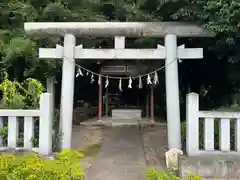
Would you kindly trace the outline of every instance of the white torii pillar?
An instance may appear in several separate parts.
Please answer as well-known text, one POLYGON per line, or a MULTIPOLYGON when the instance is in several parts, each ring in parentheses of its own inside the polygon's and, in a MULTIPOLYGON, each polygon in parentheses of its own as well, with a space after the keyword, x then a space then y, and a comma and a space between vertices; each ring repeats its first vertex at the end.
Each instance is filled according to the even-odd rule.
POLYGON ((166 58, 165 63, 166 95, 167 117, 168 144, 168 148, 171 149, 181 149, 181 132, 180 109, 180 103, 179 90, 178 67, 178 59, 199 59, 203 58, 203 49, 201 48, 185 48, 185 45, 177 46, 177 36, 174 34, 167 34, 164 39, 165 41, 165 46, 159 46, 163 49, 165 49, 165 56, 166 58))
POLYGON ((70 149, 71 147, 72 133, 72 127, 73 107, 74 88, 75 74, 75 50, 76 40, 74 35, 70 34, 66 34, 64 37, 63 57, 62 76, 61 96, 61 100, 60 117, 61 128, 60 132, 64 133, 63 134, 61 141, 62 150, 63 149, 70 149))
MULTIPOLYGON (((39 58, 51 58, 56 59, 63 58, 62 75, 61 99, 60 116, 60 132, 62 132, 63 133, 61 141, 61 147, 64 149, 70 149, 71 147, 72 131, 72 127, 73 105, 74 90, 75 70, 75 48, 76 40, 74 35, 70 34, 66 34, 64 37, 64 46, 57 45, 56 48, 39 48, 39 58)), ((78 48, 82 48, 82 45, 79 45, 78 48)))
MULTIPOLYGON (((168 141, 168 145, 169 149, 181 149, 181 133, 180 114, 179 89, 178 68, 178 62, 177 58, 182 58, 180 57, 182 56, 178 57, 177 49, 178 51, 177 42, 177 36, 173 34, 169 34, 165 36, 165 48, 166 52, 165 69, 166 95, 167 117, 167 123, 168 141)), ((179 49, 181 52, 181 45, 179 49)))

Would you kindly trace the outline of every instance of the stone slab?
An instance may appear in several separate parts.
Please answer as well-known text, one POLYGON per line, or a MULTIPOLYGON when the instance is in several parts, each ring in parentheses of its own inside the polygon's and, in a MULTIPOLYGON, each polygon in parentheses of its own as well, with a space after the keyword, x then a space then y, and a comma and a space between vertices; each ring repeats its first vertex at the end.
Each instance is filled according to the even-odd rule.
POLYGON ((163 37, 167 34, 175 34, 180 37, 211 37, 215 35, 212 31, 206 29, 198 25, 185 22, 50 22, 24 22, 24 28, 27 34, 34 35, 41 35, 45 36, 54 35, 58 35, 63 36, 68 33, 80 37, 92 36, 93 37, 112 37, 116 36, 137 37, 163 37))
POLYGON ((112 119, 115 120, 120 120, 118 119, 125 120, 129 120, 133 119, 137 121, 137 120, 141 120, 142 119, 141 114, 142 116, 142 110, 134 109, 113 109, 112 112, 112 119))
POLYGON ((212 155, 214 156, 207 155, 209 156, 200 156, 188 157, 182 156, 179 158, 180 172, 181 177, 184 179, 186 178, 187 174, 197 174, 202 176, 204 180, 213 180, 217 179, 228 180, 236 180, 240 179, 240 156, 236 156, 224 155, 220 156, 212 155))
POLYGON ((137 126, 123 126, 119 127, 113 127, 110 131, 107 137, 105 138, 102 146, 91 167, 89 169, 86 175, 86 180, 146 180, 146 164, 139 130, 137 126))

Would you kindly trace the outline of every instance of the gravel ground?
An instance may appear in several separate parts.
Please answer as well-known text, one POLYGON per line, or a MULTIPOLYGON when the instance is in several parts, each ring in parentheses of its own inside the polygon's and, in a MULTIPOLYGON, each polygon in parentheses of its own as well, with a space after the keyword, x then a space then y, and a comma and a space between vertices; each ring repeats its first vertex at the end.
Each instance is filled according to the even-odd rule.
POLYGON ((146 162, 148 166, 149 167, 153 167, 158 169, 158 170, 162 171, 166 170, 165 163, 165 153, 167 150, 167 126, 165 125, 156 126, 152 125, 153 126, 147 126, 141 127, 141 131, 145 156, 146 162))
POLYGON ((108 132, 108 128, 107 127, 99 126, 89 126, 79 125, 73 127, 72 136, 72 148, 75 149, 83 151, 86 153, 84 160, 83 158, 82 166, 83 170, 84 170, 88 169, 91 165, 92 161, 96 155, 99 149, 100 148, 104 138, 104 136, 108 136, 105 134, 108 132))

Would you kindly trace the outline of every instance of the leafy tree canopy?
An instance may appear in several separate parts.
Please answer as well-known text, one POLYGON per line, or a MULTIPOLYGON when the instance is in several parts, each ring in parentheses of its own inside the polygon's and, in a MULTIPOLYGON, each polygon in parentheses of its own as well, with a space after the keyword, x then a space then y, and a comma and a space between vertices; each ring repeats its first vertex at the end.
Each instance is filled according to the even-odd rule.
MULTIPOLYGON (((15 77, 20 81, 27 77, 31 76, 43 80, 46 76, 55 75, 61 71, 61 61, 57 60, 45 61, 37 59, 37 52, 39 47, 54 47, 58 43, 62 44, 62 39, 55 37, 42 38, 26 36, 23 29, 23 22, 30 21, 44 22, 48 21, 52 22, 57 21, 74 21, 78 22, 83 21, 187 21, 204 24, 206 28, 208 28, 216 32, 216 38, 198 41, 191 38, 187 40, 191 45, 197 43, 199 47, 206 49, 205 58, 200 64, 184 61, 181 75, 193 76, 204 70, 206 74, 199 78, 191 80, 186 77, 180 88, 183 90, 191 86, 193 90, 199 91, 200 87, 207 86, 215 87, 217 89, 212 88, 212 94, 209 101, 216 99, 222 98, 220 94, 224 95, 237 92, 240 88, 240 76, 237 70, 240 65, 239 59, 240 57, 240 43, 238 38, 240 34, 240 5, 239 0, 140 0, 138 1, 128 0, 42 0, 2 0, 0 4, 0 67, 2 72, 6 70, 10 77, 15 77), (228 86, 218 94, 219 86, 228 86), (223 78, 221 82, 217 81, 219 78, 219 72, 223 78), (214 76, 210 74, 218 74, 214 76), (194 84, 197 80, 198 84, 194 84)), ((133 42, 138 46, 154 44, 154 40, 147 38, 141 38, 133 42)), ((85 42, 87 46, 92 46, 96 47, 101 45, 104 41, 97 39, 92 39, 85 42)))

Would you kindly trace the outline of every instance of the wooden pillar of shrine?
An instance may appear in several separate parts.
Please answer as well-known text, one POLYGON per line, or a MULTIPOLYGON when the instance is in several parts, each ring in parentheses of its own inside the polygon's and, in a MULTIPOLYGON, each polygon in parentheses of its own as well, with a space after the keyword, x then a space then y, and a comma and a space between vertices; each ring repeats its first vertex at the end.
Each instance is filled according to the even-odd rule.
POLYGON ((147 86, 147 90, 146 101, 146 118, 149 118, 149 90, 147 86))
POLYGON ((151 121, 154 122, 155 122, 154 113, 155 115, 154 101, 154 87, 152 84, 151 89, 151 121))
POLYGON ((108 108, 109 110, 108 105, 108 88, 106 88, 105 97, 105 116, 108 117, 108 108))
POLYGON ((99 89, 98 93, 99 91, 98 96, 98 121, 100 121, 101 123, 102 119, 102 79, 100 75, 98 85, 99 85, 99 89))

